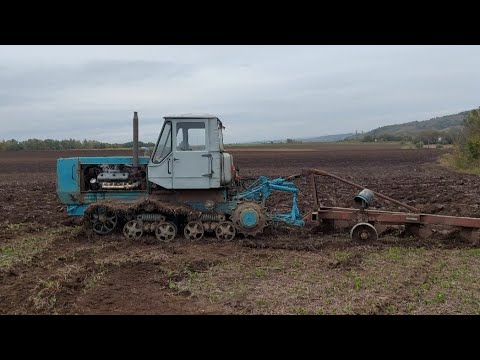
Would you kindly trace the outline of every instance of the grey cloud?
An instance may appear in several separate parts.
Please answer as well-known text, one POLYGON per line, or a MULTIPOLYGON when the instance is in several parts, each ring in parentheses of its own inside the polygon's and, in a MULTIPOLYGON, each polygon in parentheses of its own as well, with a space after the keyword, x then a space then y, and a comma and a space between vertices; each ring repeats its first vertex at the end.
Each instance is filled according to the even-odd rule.
POLYGON ((29 61, 26 49, 4 48, 6 55, 0 59, 0 138, 59 137, 89 138, 110 141, 130 141, 132 111, 139 111, 141 138, 156 141, 162 122, 162 116, 169 113, 204 112, 219 114, 227 128, 225 141, 242 141, 323 135, 368 129, 397 122, 422 120, 479 106, 480 80, 480 47, 363 46, 245 46, 237 47, 207 46, 118 48, 74 47, 35 48, 35 58, 29 61))
POLYGON ((24 105, 31 104, 38 101, 42 101, 47 99, 46 97, 24 96, 24 95, 0 91, 0 107, 4 106, 19 105, 24 105))
POLYGON ((28 100, 32 102, 50 100, 68 89, 89 88, 94 92, 96 86, 122 86, 139 83, 146 80, 153 79, 167 83, 171 80, 180 77, 188 77, 194 70, 193 65, 168 62, 135 60, 129 61, 93 61, 80 65, 55 65, 53 60, 48 66, 41 67, 33 65, 29 69, 19 71, 16 67, 0 66, 0 106, 13 105, 19 104, 28 100))
POLYGON ((92 82, 100 85, 105 82, 110 83, 124 83, 137 82, 154 77, 158 80, 165 81, 179 77, 187 76, 192 73, 194 67, 191 65, 168 62, 148 61, 139 60, 135 61, 103 61, 91 62, 81 67, 79 75, 88 82, 92 82))

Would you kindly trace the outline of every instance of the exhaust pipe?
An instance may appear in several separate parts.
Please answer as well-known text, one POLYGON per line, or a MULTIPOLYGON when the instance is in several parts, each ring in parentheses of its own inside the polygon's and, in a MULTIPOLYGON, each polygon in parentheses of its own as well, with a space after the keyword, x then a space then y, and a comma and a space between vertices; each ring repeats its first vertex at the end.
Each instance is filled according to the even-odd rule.
POLYGON ((133 167, 138 167, 138 161, 139 163, 138 154, 138 113, 134 111, 133 124, 133 156, 132 161, 133 167))

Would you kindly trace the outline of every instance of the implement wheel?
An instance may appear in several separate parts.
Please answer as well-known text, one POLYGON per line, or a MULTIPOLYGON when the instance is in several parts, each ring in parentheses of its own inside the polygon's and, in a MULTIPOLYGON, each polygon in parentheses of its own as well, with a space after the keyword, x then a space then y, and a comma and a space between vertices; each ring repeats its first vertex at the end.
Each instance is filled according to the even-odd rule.
POLYGON ((368 223, 358 223, 351 229, 350 236, 353 241, 361 241, 363 242, 369 240, 376 240, 378 239, 378 235, 376 230, 374 226, 368 223))

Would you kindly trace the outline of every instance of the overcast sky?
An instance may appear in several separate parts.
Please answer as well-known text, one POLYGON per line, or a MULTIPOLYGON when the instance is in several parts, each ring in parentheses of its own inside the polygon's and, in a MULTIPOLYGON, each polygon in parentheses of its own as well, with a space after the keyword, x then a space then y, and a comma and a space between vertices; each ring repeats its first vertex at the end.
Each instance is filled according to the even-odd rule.
POLYGON ((378 126, 431 118, 480 107, 480 46, 0 46, 0 139, 55 138, 92 139, 109 142, 131 141, 133 111, 139 111, 141 141, 156 141, 165 115, 198 112, 216 114, 227 128, 224 138, 226 143, 316 136, 370 130, 378 126))

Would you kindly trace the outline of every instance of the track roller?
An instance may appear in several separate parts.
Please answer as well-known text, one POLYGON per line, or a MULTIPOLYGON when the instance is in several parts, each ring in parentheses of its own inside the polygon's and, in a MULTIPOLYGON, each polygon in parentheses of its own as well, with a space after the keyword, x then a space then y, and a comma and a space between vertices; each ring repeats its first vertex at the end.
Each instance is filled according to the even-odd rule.
POLYGON ((222 222, 215 228, 215 232, 216 236, 219 240, 223 240, 230 241, 235 237, 236 233, 235 227, 234 227, 232 222, 228 221, 224 221, 226 222, 222 222))
POLYGON ((203 225, 201 221, 191 221, 185 226, 184 230, 184 234, 187 240, 199 240, 203 238, 204 234, 204 229, 203 225))
POLYGON ((126 238, 131 239, 137 239, 141 237, 143 233, 143 225, 140 221, 136 220, 131 220, 126 223, 123 228, 123 233, 126 238))
POLYGON ((155 230, 155 234, 157 239, 161 241, 166 242, 173 240, 177 234, 177 228, 175 224, 171 222, 163 221, 161 221, 157 226, 155 230))

